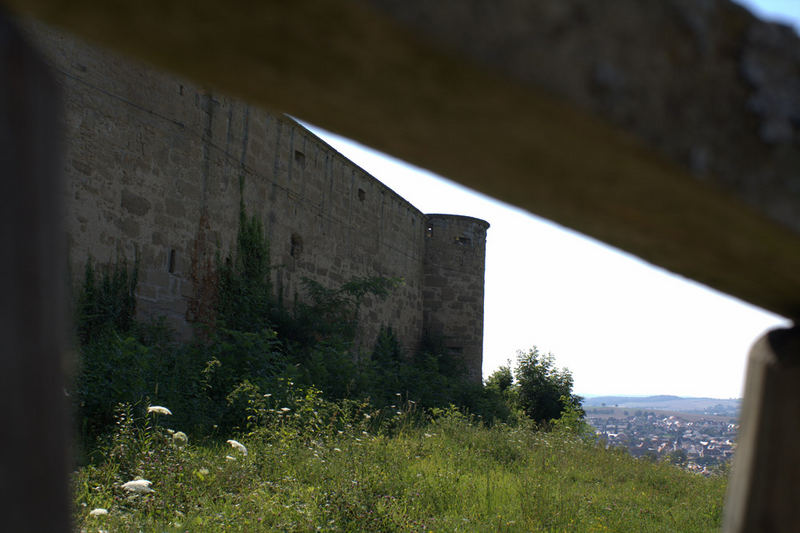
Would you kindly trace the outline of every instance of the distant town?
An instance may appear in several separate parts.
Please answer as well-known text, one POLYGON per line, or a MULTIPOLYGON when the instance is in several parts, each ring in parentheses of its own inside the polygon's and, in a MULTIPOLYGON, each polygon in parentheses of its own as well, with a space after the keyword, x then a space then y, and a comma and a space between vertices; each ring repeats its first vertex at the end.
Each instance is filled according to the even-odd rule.
POLYGON ((594 427, 598 436, 610 446, 624 447, 635 457, 654 460, 665 460, 692 471, 706 475, 726 468, 734 453, 736 436, 739 428, 738 419, 740 400, 723 400, 707 398, 683 398, 672 396, 654 396, 645 398, 633 397, 600 397, 587 399, 584 403, 587 422, 594 427))

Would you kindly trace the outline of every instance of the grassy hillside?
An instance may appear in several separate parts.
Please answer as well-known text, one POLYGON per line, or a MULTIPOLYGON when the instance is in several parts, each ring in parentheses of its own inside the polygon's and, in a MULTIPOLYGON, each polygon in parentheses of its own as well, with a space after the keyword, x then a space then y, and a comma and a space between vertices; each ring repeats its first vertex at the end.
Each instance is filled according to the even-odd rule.
POLYGON ((73 475, 75 531, 242 532, 277 531, 391 532, 400 531, 706 531, 718 529, 726 479, 700 477, 666 465, 635 461, 623 451, 605 449, 579 436, 587 432, 568 369, 557 370, 553 356, 533 349, 519 355, 516 368, 502 367, 482 385, 466 382, 457 361, 433 339, 419 352, 405 355, 389 327, 381 333, 372 351, 358 352, 353 341, 362 296, 386 297, 399 280, 361 277, 332 290, 309 282, 309 301, 287 309, 270 298, 268 249, 262 226, 242 212, 236 254, 219 264, 214 309, 191 343, 175 342, 163 322, 134 322, 136 267, 130 275, 124 262, 105 269, 98 279, 89 264, 77 302, 77 338, 80 342, 80 368, 70 395, 76 411, 76 444, 82 466, 73 475))
POLYGON ((135 420, 136 409, 122 409, 115 432, 103 454, 104 459, 74 473, 75 531, 310 531, 587 531, 709 532, 719 528, 726 479, 693 475, 667 465, 639 461, 618 450, 605 450, 566 431, 540 432, 529 428, 498 425, 490 429, 472 423, 456 410, 440 411, 422 427, 412 404, 391 413, 370 412, 365 405, 331 406, 310 396, 301 397, 291 407, 270 409, 270 418, 240 439, 248 454, 225 443, 197 445, 165 430, 169 416, 150 414, 135 420), (136 478, 148 479, 154 492, 138 493, 126 490, 120 485, 136 478), (89 515, 96 507, 108 510, 108 514, 89 515))

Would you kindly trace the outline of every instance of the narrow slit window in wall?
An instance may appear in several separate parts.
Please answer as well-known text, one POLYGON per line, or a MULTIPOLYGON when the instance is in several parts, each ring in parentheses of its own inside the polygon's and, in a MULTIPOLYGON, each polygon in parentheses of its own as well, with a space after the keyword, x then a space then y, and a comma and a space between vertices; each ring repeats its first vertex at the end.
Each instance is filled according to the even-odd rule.
POLYGON ((301 237, 297 233, 292 233, 290 241, 290 256, 296 259, 301 255, 303 248, 303 242, 301 237))
POLYGON ((296 164, 302 168, 305 166, 305 157, 304 153, 298 150, 294 150, 294 160, 296 164))
POLYGON ((426 236, 427 238, 431 238, 433 235, 433 228, 432 226, 428 226, 426 229, 426 236))
POLYGON ((176 258, 176 253, 175 249, 171 249, 169 254, 168 267, 168 272, 172 274, 173 273, 175 272, 176 258))
POLYGON ((462 236, 460 237, 456 237, 455 242, 460 245, 465 246, 471 246, 472 244, 472 240, 468 237, 462 236))
POLYGON ((365 199, 365 192, 363 189, 359 188, 358 191, 358 197, 359 201, 363 202, 365 199))

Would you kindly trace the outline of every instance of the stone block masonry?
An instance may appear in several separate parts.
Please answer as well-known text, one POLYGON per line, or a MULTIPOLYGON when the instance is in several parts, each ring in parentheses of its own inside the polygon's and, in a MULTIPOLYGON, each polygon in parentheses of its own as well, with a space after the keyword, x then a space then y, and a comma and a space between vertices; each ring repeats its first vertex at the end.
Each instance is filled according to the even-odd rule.
POLYGON ((423 329, 444 347, 452 356, 462 361, 469 377, 475 381, 481 381, 483 326, 484 278, 486 232, 489 226, 487 222, 476 218, 454 215, 432 214, 426 216, 423 291, 423 329))
POLYGON ((356 276, 402 277, 404 283, 385 301, 364 301, 357 341, 362 352, 370 350, 381 327, 390 325, 407 351, 416 350, 426 335, 437 337, 452 354, 462 357, 468 377, 480 382, 482 361, 484 267, 486 222, 468 217, 424 214, 289 117, 277 115, 132 62, 37 24, 28 30, 45 53, 63 89, 65 102, 65 175, 69 258, 76 281, 89 258, 100 264, 139 256, 140 276, 137 298, 140 315, 164 315, 184 337, 189 335, 204 272, 213 267, 216 252, 227 253, 235 243, 240 202, 264 224, 270 244, 275 295, 289 306, 304 296, 302 278, 307 277, 333 288, 356 276))

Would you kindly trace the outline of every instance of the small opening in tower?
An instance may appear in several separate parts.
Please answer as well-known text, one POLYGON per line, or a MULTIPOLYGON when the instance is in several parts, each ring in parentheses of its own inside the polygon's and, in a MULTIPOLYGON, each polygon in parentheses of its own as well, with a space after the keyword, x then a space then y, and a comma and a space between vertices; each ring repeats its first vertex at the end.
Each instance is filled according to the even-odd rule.
POLYGON ((179 86, 179 93, 180 95, 184 95, 184 87, 181 83, 179 86))
POLYGON ((305 157, 304 153, 298 150, 294 150, 294 160, 297 165, 301 167, 304 167, 305 161, 305 157))
POLYGON ((365 199, 365 192, 363 189, 359 188, 358 191, 358 199, 363 202, 365 199))
POLYGON ((171 249, 169 254, 168 267, 168 272, 172 274, 173 273, 175 272, 176 257, 176 253, 175 249, 171 249))
POLYGON ((291 257, 295 258, 299 258, 302 252, 303 248, 303 242, 301 237, 297 233, 292 233, 290 241, 290 253, 291 257))
POLYGON ((456 237, 455 242, 460 245, 463 246, 471 246, 472 242, 471 238, 464 236, 459 236, 461 237, 456 237))
POLYGON ((433 235, 433 228, 430 224, 426 229, 426 236, 427 238, 431 238, 433 235))

